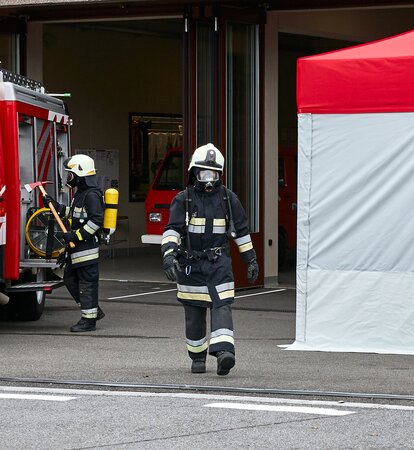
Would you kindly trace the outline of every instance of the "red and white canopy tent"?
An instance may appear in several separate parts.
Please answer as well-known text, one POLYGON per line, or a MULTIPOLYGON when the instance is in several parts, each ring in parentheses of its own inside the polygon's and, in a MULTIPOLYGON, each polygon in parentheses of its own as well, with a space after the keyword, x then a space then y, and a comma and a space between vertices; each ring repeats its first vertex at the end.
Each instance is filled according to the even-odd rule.
POLYGON ((297 92, 299 137, 298 152, 298 220, 296 340, 288 349, 414 354, 414 30, 398 36, 334 52, 298 59, 297 92))

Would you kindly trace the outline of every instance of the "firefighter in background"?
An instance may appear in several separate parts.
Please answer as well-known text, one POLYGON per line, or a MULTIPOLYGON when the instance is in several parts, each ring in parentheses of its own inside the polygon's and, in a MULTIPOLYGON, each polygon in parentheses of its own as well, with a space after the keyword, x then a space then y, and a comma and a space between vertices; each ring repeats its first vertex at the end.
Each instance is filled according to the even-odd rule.
POLYGON ((206 373, 206 360, 207 352, 217 358, 217 375, 227 375, 235 364, 235 353, 231 305, 234 301, 234 283, 229 246, 229 238, 234 238, 243 259, 247 264, 248 281, 254 283, 257 278, 259 270, 249 232, 246 214, 237 196, 223 185, 220 178, 224 167, 224 157, 212 143, 196 148, 189 166, 189 185, 195 185, 181 192, 174 198, 170 208, 170 218, 162 237, 163 268, 168 279, 177 282, 177 297, 184 307, 187 351, 192 361, 191 369, 192 373, 206 373), (207 309, 210 309, 210 339, 208 339, 206 321, 207 309))
POLYGON ((49 196, 45 196, 45 203, 51 202, 60 215, 71 218, 71 231, 63 234, 63 238, 68 245, 71 241, 75 244, 73 248, 68 246, 68 254, 64 274, 64 280, 66 287, 81 309, 81 320, 70 328, 71 332, 87 332, 96 330, 96 321, 102 319, 105 315, 98 304, 99 268, 98 262, 99 254, 99 231, 103 224, 104 207, 103 202, 103 195, 97 184, 95 165, 93 159, 86 155, 76 154, 64 162, 64 166, 67 173, 67 186, 77 189, 70 207, 60 204, 49 196))

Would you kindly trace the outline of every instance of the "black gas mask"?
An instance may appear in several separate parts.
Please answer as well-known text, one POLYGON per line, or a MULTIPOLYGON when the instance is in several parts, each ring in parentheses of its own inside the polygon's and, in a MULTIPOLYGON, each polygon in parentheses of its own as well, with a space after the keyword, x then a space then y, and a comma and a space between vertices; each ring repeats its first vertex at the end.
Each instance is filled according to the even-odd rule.
POLYGON ((218 171, 209 169, 199 169, 196 174, 196 180, 195 184, 206 192, 211 192, 214 188, 214 186, 218 183, 220 179, 220 175, 218 171))
POLYGON ((68 171, 67 174, 66 184, 70 187, 73 188, 79 186, 80 182, 80 177, 73 172, 68 171))

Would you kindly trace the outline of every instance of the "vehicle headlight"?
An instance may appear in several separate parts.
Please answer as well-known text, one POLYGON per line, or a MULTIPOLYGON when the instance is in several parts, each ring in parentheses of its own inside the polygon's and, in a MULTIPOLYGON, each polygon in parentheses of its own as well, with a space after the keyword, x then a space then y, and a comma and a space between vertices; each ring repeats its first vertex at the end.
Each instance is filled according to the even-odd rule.
POLYGON ((150 213, 149 216, 149 221, 152 222, 161 222, 162 220, 162 213, 150 213))

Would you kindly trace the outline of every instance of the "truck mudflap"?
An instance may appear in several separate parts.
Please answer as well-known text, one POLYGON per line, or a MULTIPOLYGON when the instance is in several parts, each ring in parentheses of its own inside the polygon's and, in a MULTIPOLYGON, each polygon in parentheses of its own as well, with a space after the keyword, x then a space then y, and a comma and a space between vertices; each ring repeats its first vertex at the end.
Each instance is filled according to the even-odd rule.
POLYGON ((7 294, 11 293, 32 292, 36 291, 40 291, 48 293, 52 292, 54 288, 55 289, 60 287, 64 285, 64 280, 53 280, 49 281, 45 281, 37 282, 38 281, 21 283, 8 287, 6 287, 5 291, 7 294))

